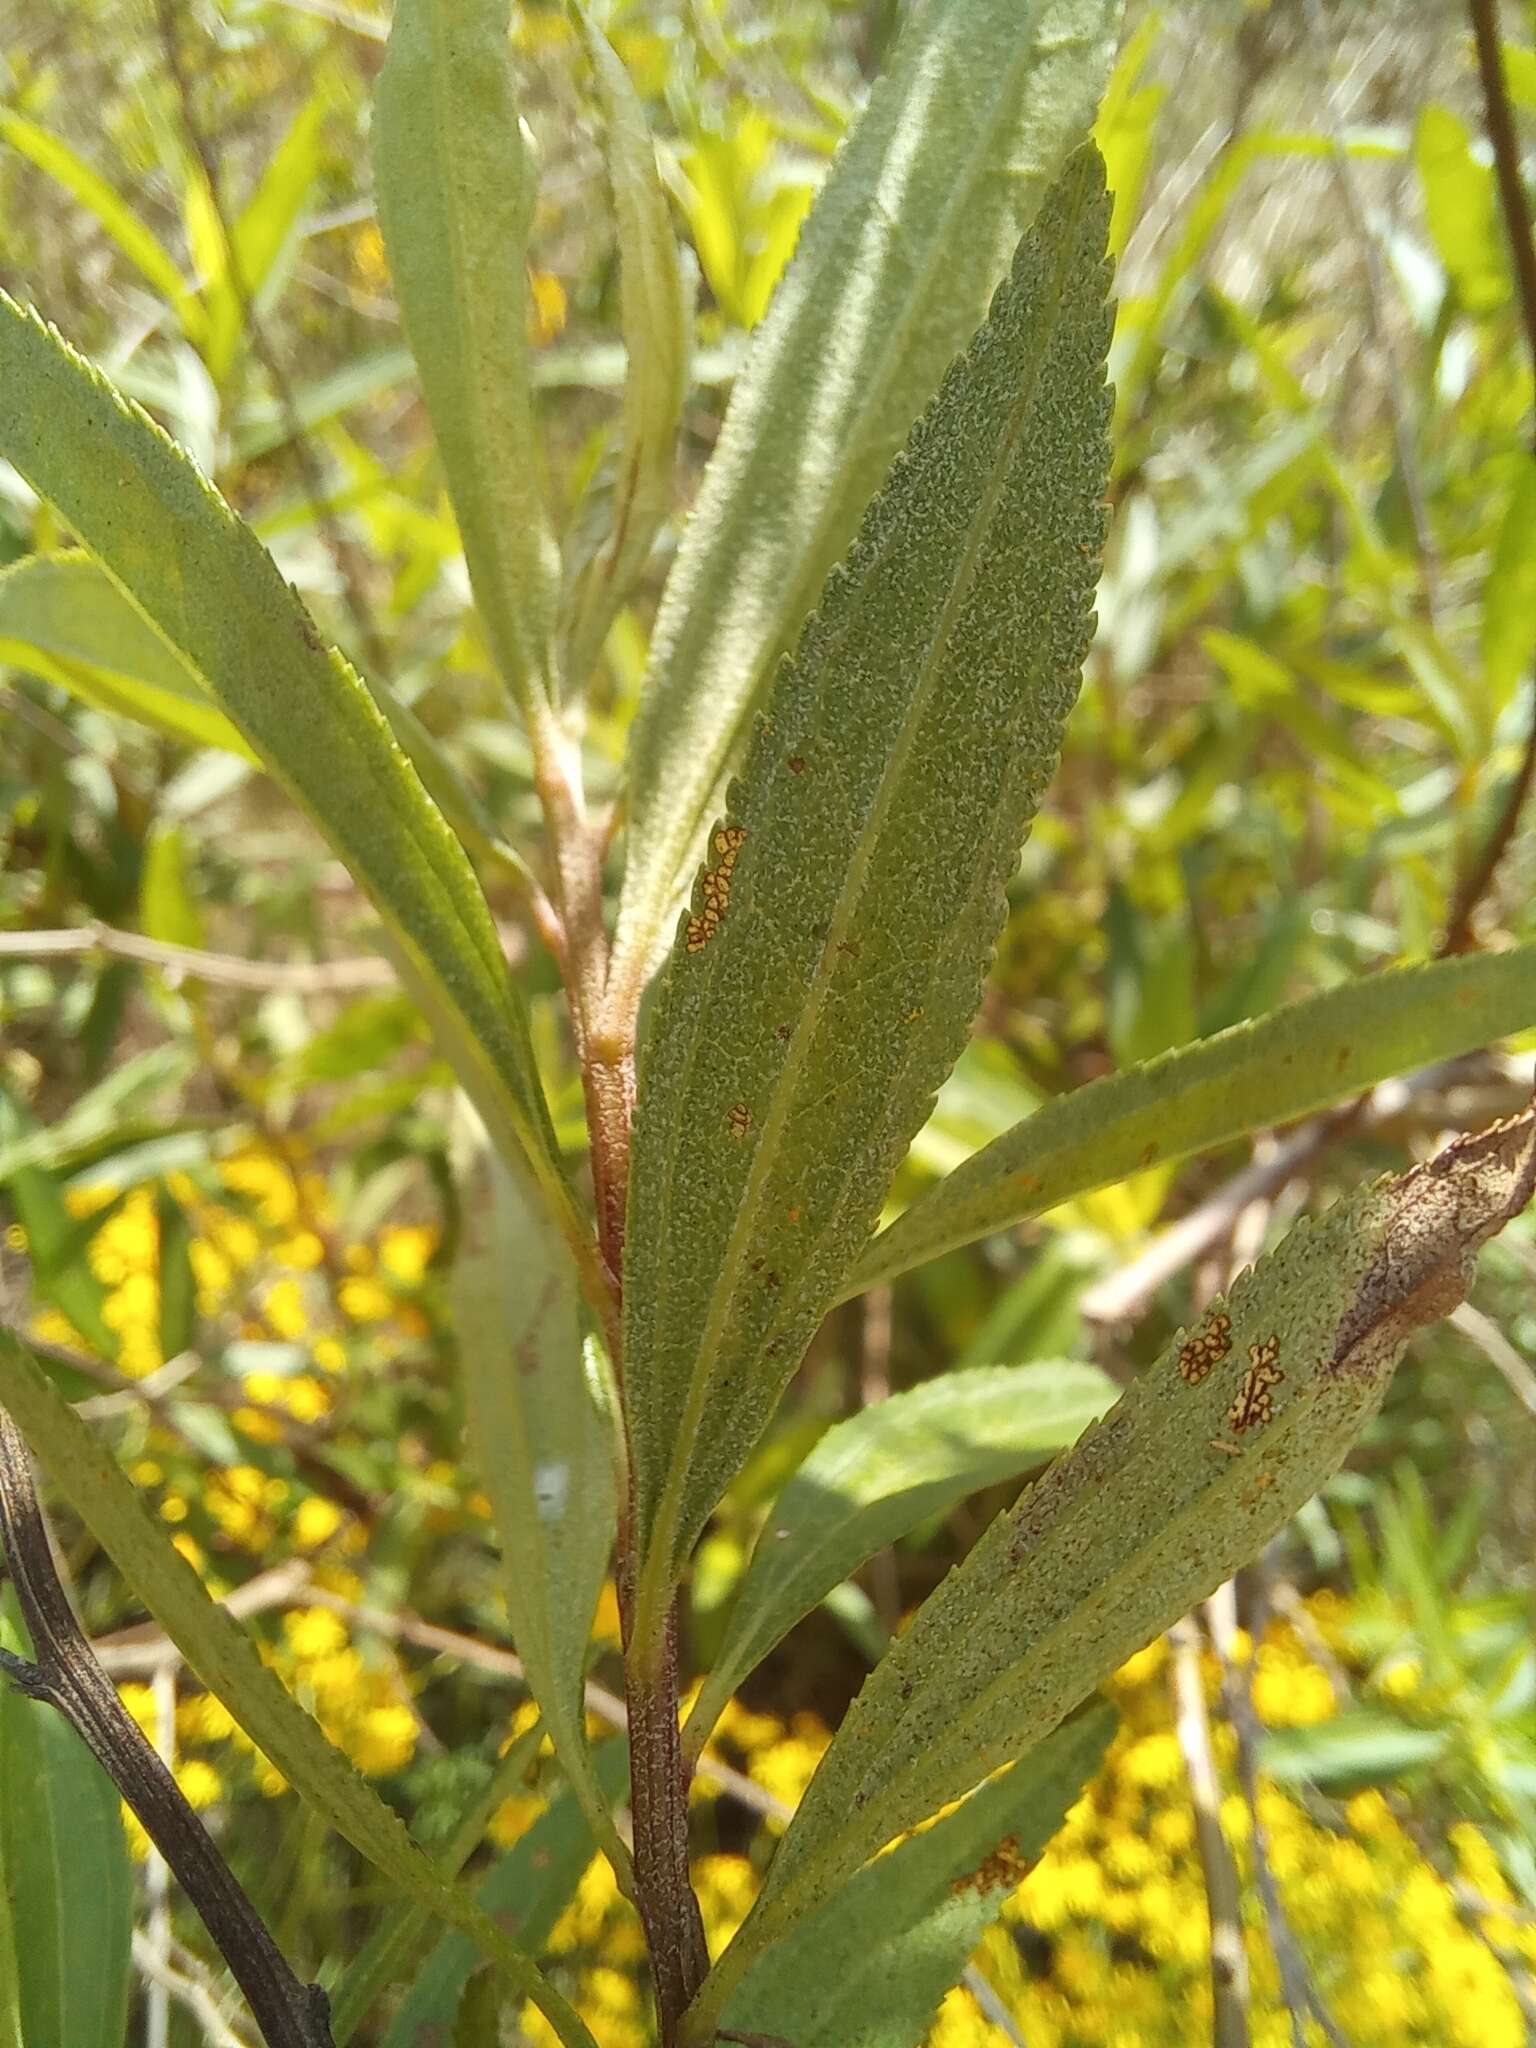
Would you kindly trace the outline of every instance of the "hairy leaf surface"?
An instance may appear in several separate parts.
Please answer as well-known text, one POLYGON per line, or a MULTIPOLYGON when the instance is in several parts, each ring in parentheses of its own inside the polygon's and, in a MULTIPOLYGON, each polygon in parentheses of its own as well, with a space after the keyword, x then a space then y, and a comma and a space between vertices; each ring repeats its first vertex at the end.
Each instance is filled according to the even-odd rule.
POLYGON ((451 1289, 471 1457, 490 1498, 503 1559, 502 1583, 516 1647, 559 1758, 606 1847, 623 1868, 629 1861, 594 1775, 584 1724, 583 1686, 586 1649, 615 1531, 615 1424, 604 1412, 584 1364, 577 1275, 569 1249, 484 1142, 483 1133, 466 1129, 458 1139, 462 1235, 451 1289))
POLYGON ((1153 1164, 1177 1160, 1325 1107, 1398 1073, 1464 1054, 1536 1023, 1536 945, 1387 971, 1297 1002, 1062 1096, 983 1148, 923 1195, 867 1247, 844 1292, 853 1295, 956 1247, 1012 1226, 1153 1164))
POLYGON ((467 859, 399 749, 369 691, 339 654, 323 645, 307 613, 254 536, 167 437, 35 317, 0 294, 0 379, 7 396, 0 418, 0 451, 55 507, 113 580, 228 714, 273 774, 308 813, 381 912, 401 967, 492 1134, 510 1158, 526 1160, 574 1242, 583 1234, 560 1164, 530 1044, 525 1007, 509 976, 494 924, 467 859))
POLYGON ((1252 1557, 1337 1467, 1377 1407, 1409 1334, 1447 1313, 1465 1294, 1476 1250, 1526 1205, 1536 1179, 1536 1110, 1454 1144, 1423 1168, 1381 1180, 1293 1231, 1133 1384, 1114 1409, 999 1518, 929 1600, 868 1680, 823 1761, 771 1866, 761 1899, 727 1956, 712 2009, 754 1953, 828 1896, 885 1843, 1010 1759, 1027 1753, 1103 1676, 1252 1557))
POLYGON ((1025 1760, 979 1790, 953 1813, 856 1877, 835 1900, 764 1958, 731 2002, 726 2018, 732 2031, 793 2042, 796 2048, 915 2048, 926 2039, 936 2009, 1033 1860, 1042 1852, 1085 1783, 1097 1770, 1116 1724, 1113 1708, 1099 1702, 1052 1735, 1025 1760))
POLYGON ((524 255, 536 181, 520 132, 510 49, 508 0, 397 0, 374 108, 373 148, 380 223, 408 340, 416 360, 457 518, 475 598, 501 677, 526 710, 554 692, 552 640, 559 560, 544 506, 528 369, 528 297, 524 255))
POLYGON ((652 1624, 707 1515, 755 1441, 870 1228, 896 1165, 963 1045, 1004 911, 1003 890, 1056 757, 1088 640, 1103 521, 1106 201, 1097 155, 1083 150, 1053 190, 970 350, 952 369, 779 678, 662 981, 641 1058, 631 1197, 624 1364, 632 1425, 642 1606, 652 1624))
POLYGON ((798 1620, 877 1551, 972 1492, 1012 1477, 1072 1442, 1115 1401, 1115 1382, 1091 1364, 1044 1361, 1020 1366, 984 1366, 948 1373, 881 1401, 827 1431, 793 1475, 764 1525, 727 1621, 725 1636, 690 1717, 686 1744, 696 1756, 723 1708, 749 1673, 798 1620))
POLYGON ((825 180, 734 394, 662 600, 646 693, 630 744, 629 853, 612 971, 616 994, 630 999, 655 966, 719 801, 723 779, 780 655, 790 644, 898 449, 977 323, 1065 158, 1087 133, 1110 60, 1121 0, 929 0, 908 22, 891 64, 825 180))

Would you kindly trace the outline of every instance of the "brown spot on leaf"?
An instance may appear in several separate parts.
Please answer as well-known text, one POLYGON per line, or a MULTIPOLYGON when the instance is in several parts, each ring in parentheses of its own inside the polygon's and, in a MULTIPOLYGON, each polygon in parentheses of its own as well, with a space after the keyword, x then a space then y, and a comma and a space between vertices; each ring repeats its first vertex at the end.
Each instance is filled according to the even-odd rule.
POLYGON ((1180 1378, 1190 1385, 1199 1385, 1231 1350, 1230 1316, 1223 1311, 1209 1316, 1197 1334, 1182 1345, 1177 1355, 1177 1367, 1180 1378))
POLYGON ((1332 1356, 1323 1363, 1326 1374, 1367 1373, 1393 1362, 1409 1334, 1443 1317, 1464 1300, 1477 1251, 1527 1205, 1536 1189, 1536 1109, 1528 1109, 1483 1131, 1457 1138, 1434 1158, 1401 1178, 1392 1193, 1392 1205, 1379 1250, 1337 1328, 1332 1356))
POLYGON ((1227 1414, 1227 1425, 1237 1434, 1268 1425, 1274 1417, 1273 1389, 1284 1381, 1285 1375, 1278 1365, 1279 1341, 1276 1335, 1249 1347, 1250 1366, 1227 1414))
POLYGON ((999 1890, 1014 1891, 1028 1874, 1032 1867, 1032 1860, 1022 1854, 1017 1836, 1009 1835, 975 1870, 953 1881, 950 1889, 957 1895, 970 1891, 983 1894, 999 1890))
POLYGON ((701 952, 718 930, 729 905, 733 870, 747 833, 743 827, 728 826, 716 829, 710 842, 717 861, 702 877, 700 910, 689 917, 685 937, 686 950, 691 953, 701 952))
POLYGON ((807 764, 802 756, 797 755, 789 758, 788 765, 792 773, 800 775, 805 774, 807 764))
POLYGON ((734 1139, 741 1140, 746 1137, 751 1127, 752 1119, 750 1110, 746 1104, 738 1102, 731 1107, 728 1118, 729 1135, 734 1139))
POLYGON ((1230 1457, 1239 1457, 1243 1454, 1240 1446, 1221 1439, 1210 1439, 1208 1448, 1230 1457))

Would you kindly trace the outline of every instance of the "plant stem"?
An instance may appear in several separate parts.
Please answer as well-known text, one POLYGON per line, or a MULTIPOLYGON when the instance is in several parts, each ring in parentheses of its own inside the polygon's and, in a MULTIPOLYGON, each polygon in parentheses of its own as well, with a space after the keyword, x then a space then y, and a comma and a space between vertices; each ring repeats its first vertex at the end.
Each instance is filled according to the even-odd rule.
MULTIPOLYGON (((675 2048, 681 2019, 710 1969, 700 1909, 691 1884, 688 1831, 688 1774, 682 1753, 677 1706, 677 1628, 675 1608, 670 1611, 658 1655, 646 1656, 652 1645, 627 1641, 626 1662, 636 1894, 650 1953, 662 2048, 675 2048)), ((633 1605, 626 1600, 626 1629, 633 1605)))
POLYGON ((91 1652, 60 1581, 25 1445, 7 1414, 0 1410, 0 1530, 11 1577, 34 1647, 35 1663, 0 1651, 0 1672, 20 1691, 53 1707, 70 1723, 102 1765, 189 1897, 245 1996, 268 2048, 333 2048, 326 1995, 318 1986, 300 1983, 162 1759, 139 1730, 91 1652))

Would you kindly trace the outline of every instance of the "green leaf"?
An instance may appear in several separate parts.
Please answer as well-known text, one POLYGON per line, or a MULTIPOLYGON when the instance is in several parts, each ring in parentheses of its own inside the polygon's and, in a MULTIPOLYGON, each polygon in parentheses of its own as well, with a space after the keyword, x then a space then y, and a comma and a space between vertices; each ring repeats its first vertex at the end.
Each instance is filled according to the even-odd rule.
POLYGON ((0 106, 0 135, 41 171, 54 180, 84 210, 89 213, 151 287, 176 311, 184 331, 194 343, 202 335, 203 315, 192 290, 168 251, 101 174, 85 163, 64 141, 12 109, 0 106))
POLYGON ((494 924, 469 863, 402 755, 368 689, 338 653, 323 646, 305 610, 254 537, 161 431, 35 317, 0 295, 0 372, 8 397, 0 422, 0 450, 71 526, 109 575, 237 723, 273 775, 304 808, 380 911, 403 974, 499 1145, 515 1161, 525 1159, 573 1245, 587 1236, 559 1162, 531 1046, 524 1004, 509 975, 494 924))
POLYGON ((463 1232, 453 1274, 452 1300, 466 1401, 469 1451, 491 1502, 503 1560, 502 1582, 517 1650, 562 1765, 585 1806, 592 1825, 619 1869, 627 1871, 628 1857, 596 1780, 585 1732, 583 1682, 592 1618, 608 1566, 616 1525, 618 1430, 584 1364, 577 1275, 568 1248, 467 1121, 457 1146, 463 1232))
POLYGON ((926 2039, 935 2010, 1032 1862, 1045 1848, 1081 1789, 1098 1768, 1115 1726, 1114 1710, 1101 1702, 1066 1724, 1024 1761, 981 1789, 950 1815, 853 1879, 842 1893, 765 1958, 729 2003, 727 2025, 739 2033, 791 2041, 799 2048, 917 2048, 926 2039))
POLYGON ((1430 104, 1421 111, 1415 135, 1414 156, 1423 192, 1426 220, 1436 251, 1464 309, 1474 315, 1489 313, 1509 298, 1509 281, 1492 170, 1474 156, 1471 133, 1461 118, 1443 105, 1430 104))
POLYGON ((754 1443, 868 1233, 895 1168, 965 1042, 1026 828, 1054 765, 1087 643, 1103 521, 1106 201, 1096 154, 1085 149, 1053 190, 970 350, 953 368, 777 682, 741 783, 662 980, 641 1055, 633 1154, 624 1360, 634 1462, 640 1640, 647 1641, 695 1536, 754 1443))
POLYGON ((1523 462, 1496 541, 1492 565, 1483 591, 1482 654, 1488 690, 1496 711, 1506 706, 1536 656, 1536 464, 1523 462))
POLYGON ((524 1954, 466 1892, 440 1879, 401 1821, 284 1688, 235 1618, 214 1601, 116 1461, 54 1389, 30 1347, 8 1330, 0 1329, 0 1397, 49 1477, 198 1676, 313 1810, 402 1892, 472 1938, 522 1996, 535 2000, 567 2048, 594 2048, 585 2026, 524 1954))
POLYGON ((61 1117, 46 1127, 12 1109, 13 1129, 0 1122, 0 1186, 27 1168, 56 1169, 79 1148, 111 1136, 124 1116, 185 1079, 195 1062, 195 1053, 185 1045, 161 1044, 134 1055, 75 1101, 61 1117))
POLYGON ((299 240, 305 211, 322 167, 321 136, 330 95, 318 92, 298 114, 269 162, 252 197, 233 224, 230 235, 232 248, 225 252, 216 275, 205 282, 204 294, 209 318, 204 353, 210 375, 218 386, 226 381, 246 336, 247 308, 259 319, 273 304, 285 280, 290 258, 299 240))
POLYGON ((97 565, 82 553, 27 557, 0 573, 0 659, 49 681, 94 708, 124 716, 182 744, 215 747, 255 760, 255 755, 170 647, 149 627, 97 565))
POLYGON ((564 672, 572 689, 584 688, 613 618, 648 561, 657 532, 672 510, 676 440, 688 388, 691 309, 645 113, 624 67, 601 32, 581 14, 604 118, 608 169, 614 197, 620 265, 621 318, 628 362, 619 448, 580 527, 599 517, 600 525, 571 576, 564 603, 564 672))
POLYGON ((190 1348, 197 1328, 197 1284, 191 1258, 193 1231, 184 1210, 166 1186, 156 1188, 157 1256, 159 1303, 159 1344, 162 1360, 170 1361, 190 1348))
POLYGON ((475 599, 503 679, 527 713, 555 695, 553 632, 560 563, 543 502, 528 366, 528 293, 523 259, 536 182, 520 133, 508 33, 508 0, 398 0, 374 105, 374 159, 379 217, 408 340, 416 360, 462 537, 475 599))
MULTIPOLYGON (((133 1916, 132 1874, 117 1791, 85 1746, 52 1707, 22 1697, 0 1682, 0 1886, 8 1898, 21 2026, 26 2048, 122 2048, 127 2026, 133 1916)), ((5 1994, 0 1983, 0 2041, 4 2040, 5 1994)))
POLYGON ((1536 1177, 1536 1111, 1527 1111, 1399 1178, 1386 1177, 1293 1231, 1132 1385, 1108 1416, 995 1521, 898 1638, 847 1714, 773 1860, 761 1896, 700 2002, 712 2017, 754 1956, 828 1897, 889 1840, 1041 1740, 1107 1673, 1253 1557, 1340 1464, 1379 1403, 1409 1334, 1449 1312, 1468 1287, 1476 1250, 1527 1203, 1536 1177))
POLYGON ((1005 1229, 1155 1163, 1174 1161, 1325 1107, 1395 1074, 1464 1054, 1504 1035, 1536 1026, 1536 945, 1380 973, 1311 997, 1060 1097, 986 1147, 920 1198, 869 1246, 844 1292, 857 1293, 961 1245, 1005 1229))
POLYGON ((686 1745, 696 1757, 723 1708, 748 1674, 797 1621, 883 1547, 978 1489, 1015 1476, 1071 1442, 1115 1401, 1114 1382, 1092 1365, 1052 1361, 1014 1367, 994 1365, 948 1373, 882 1401, 829 1430, 790 1479, 761 1531, 728 1620, 721 1646, 690 1717, 686 1745))
MULTIPOLYGON (((535 1955, 545 1948, 555 1925, 597 1849, 589 1825, 576 1796, 568 1790, 561 1792, 507 1854, 500 1858, 479 1884, 475 1898, 483 1910, 496 1917, 522 1946, 535 1955)), ((431 2030, 451 2023, 460 1995, 478 1961, 473 1945, 461 1935, 445 1935, 418 1973, 384 2037, 381 2048, 430 2048, 436 2037, 431 2030)), ((606 1805, 622 1800, 627 1785, 628 1757, 623 1742, 609 1742, 597 1754, 597 1775, 606 1805)))
POLYGON ((1401 1775, 1435 1761, 1449 1748, 1454 1737, 1448 1727, 1412 1727, 1387 1712, 1360 1707, 1317 1726, 1266 1731, 1261 1756, 1266 1775, 1283 1784, 1311 1784, 1329 1790, 1357 1790, 1366 1786, 1388 1784, 1401 1775))
POLYGON ((955 0, 918 9, 824 183, 734 394, 665 590, 653 642, 649 681, 630 743, 629 849, 611 978, 617 999, 632 1000, 657 963, 720 798, 722 781, 781 654, 792 644, 824 578, 851 541, 865 508, 954 356, 964 347, 1067 155, 1086 135, 1113 50, 1120 0, 955 0))
POLYGON ((145 843, 139 890, 139 923, 144 935, 158 941, 194 949, 205 946, 206 934, 202 918, 189 878, 186 842, 180 826, 155 826, 145 843))

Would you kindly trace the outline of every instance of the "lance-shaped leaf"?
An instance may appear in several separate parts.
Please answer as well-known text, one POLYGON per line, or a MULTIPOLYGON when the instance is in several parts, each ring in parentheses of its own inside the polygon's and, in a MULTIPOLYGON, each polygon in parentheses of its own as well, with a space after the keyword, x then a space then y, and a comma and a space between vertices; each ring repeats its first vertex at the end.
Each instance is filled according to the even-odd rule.
POLYGON ((29 1346, 0 1327, 0 1400, 57 1488, 202 1681, 311 1808, 406 1896, 471 1937, 521 1995, 535 2001, 566 2048, 594 2048, 585 2026, 528 1957, 466 1891, 440 1878, 398 1818, 283 1686, 234 1617, 213 1599, 119 1465, 57 1391, 29 1346))
POLYGON ((607 1852, 625 1872, 629 1861, 595 1777, 584 1727, 583 1685, 586 1649, 615 1531, 615 1427, 584 1362, 577 1273, 568 1248, 467 1118, 456 1138, 463 1224, 452 1294, 471 1457, 490 1499, 503 1558, 502 1582, 515 1644, 559 1758, 607 1852))
POLYGON ((616 216, 622 325, 628 358, 619 442, 566 546, 582 548, 564 602, 564 670, 571 688, 583 688, 619 607, 645 566, 657 533, 672 507, 676 438, 688 387, 691 307, 644 110, 619 57, 583 11, 583 24, 604 119, 606 150, 616 216))
POLYGON ((889 464, 981 317, 1014 247, 1069 153, 1087 133, 1109 64, 1121 0, 933 0, 913 12, 891 64, 828 175, 740 378, 667 586, 655 632, 650 677, 630 746, 629 851, 612 969, 615 1000, 628 1003, 655 966, 719 801, 721 783, 779 656, 792 642, 827 572, 843 553, 889 464))
POLYGON ((1409 1334, 1447 1313, 1465 1294, 1477 1248, 1524 1207, 1536 1182, 1536 1111, 1530 1111, 1445 1150, 1409 1175, 1384 1178, 1293 1231, 1130 1387, 1117 1406, 996 1521, 925 1605, 866 1683, 821 1765, 774 1860, 760 1900, 703 1998, 712 2013, 757 1951, 814 1908, 887 1841, 1039 1741, 1119 1663, 1253 1557, 1338 1466, 1379 1403, 1409 1334))
POLYGON ((733 2033, 794 2042, 796 2048, 915 2048, 927 2038, 935 2009, 1035 1858, 1043 1851, 1079 1792, 1098 1767, 1114 1729, 1115 1712, 1099 1702, 1052 1735, 1031 1756, 982 1788, 951 1814, 854 1879, 833 1902, 765 1957, 731 2002, 726 2017, 733 2033))
POLYGON ((663 978, 642 1052, 633 1157, 625 1347, 645 1628, 651 1628, 704 1520, 755 1441, 870 1228, 894 1170, 963 1045, 1004 911, 1004 887, 1055 761, 1087 644, 1103 523, 1106 200, 1096 154, 1083 150, 1051 194, 971 348, 951 371, 781 675, 663 978))
POLYGON ((26 558, 0 573, 0 660, 38 676, 94 708, 126 717, 182 744, 215 747, 255 759, 244 740, 174 653, 87 555, 73 552, 26 558))
POLYGON ((306 611, 255 537, 167 437, 35 316, 0 294, 0 451, 57 510, 111 578, 240 729, 270 771, 308 813, 381 913, 402 971, 499 1146, 514 1160, 525 1159, 573 1244, 585 1235, 559 1161, 531 1046, 525 1007, 509 975, 493 921, 468 860, 397 745, 366 686, 335 650, 324 647, 306 611))
POLYGON ((1114 1403, 1115 1384, 1096 1366, 1049 1360, 1020 1366, 982 1366, 946 1374, 867 1408, 826 1432, 791 1478, 765 1523, 727 1621, 723 1642, 690 1716, 685 1744, 696 1757, 723 1708, 749 1672, 805 1614, 879 1550, 971 1493, 1017 1475, 1068 1444, 1114 1403))
POLYGON ((521 136, 512 68, 507 0, 397 0, 374 108, 373 148, 379 217, 405 330, 418 367, 459 526, 475 599, 502 678, 527 713, 554 692, 552 637, 560 565, 545 511, 528 371, 528 297, 524 255, 536 178, 521 136))
MULTIPOLYGON (((52 1706, 25 1699, 0 1681, 0 1894, 0 1918, 10 1920, 15 1974, 7 2000, 4 1953, 0 1951, 0 2043, 17 2048, 123 2048, 132 1975, 133 1880, 118 1795, 102 1768, 52 1706), (19 2010, 19 2028, 8 2036, 5 2019, 8 2002, 19 2010)), ((9 1630, 0 1629, 5 1648, 19 1647, 9 1630)))
POLYGON ((1461 1055, 1536 1023, 1536 945, 1380 973, 1307 998, 1079 1089, 1055 1100, 973 1155, 922 1196, 866 1248, 843 1292, 851 1296, 954 1248, 1011 1226, 1155 1163, 1175 1161, 1341 1101, 1389 1076, 1461 1055))

